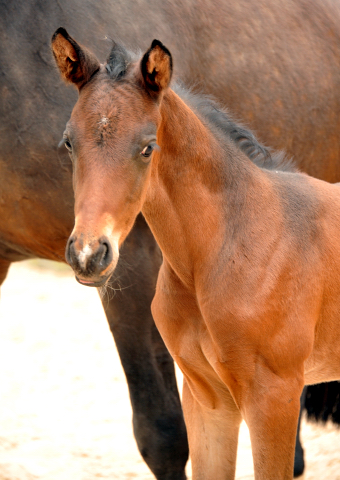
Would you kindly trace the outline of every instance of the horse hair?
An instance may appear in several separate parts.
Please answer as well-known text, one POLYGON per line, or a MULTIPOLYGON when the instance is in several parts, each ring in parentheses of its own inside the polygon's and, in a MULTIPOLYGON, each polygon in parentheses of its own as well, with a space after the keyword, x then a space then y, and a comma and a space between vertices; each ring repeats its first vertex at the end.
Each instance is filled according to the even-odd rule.
POLYGON ((179 96, 192 108, 205 118, 213 127, 215 127, 231 140, 251 161, 261 168, 269 170, 276 170, 292 172, 297 172, 298 170, 292 159, 287 157, 283 151, 272 151, 271 149, 260 144, 252 132, 244 127, 241 123, 234 121, 227 110, 223 108, 210 96, 202 94, 197 94, 179 85, 175 85, 174 89, 179 96))
MULTIPOLYGON (((177 83, 174 83, 173 88, 183 101, 205 119, 206 119, 211 126, 216 128, 229 139, 254 163, 261 168, 269 170, 276 170, 292 172, 299 171, 291 158, 287 158, 284 152, 274 151, 260 144, 251 131, 232 119, 229 113, 226 109, 222 109, 216 101, 210 96, 202 94, 197 94, 177 83)), ((106 69, 111 79, 119 80, 126 75, 129 66, 137 57, 120 44, 113 41, 113 46, 107 61, 106 69)))
POLYGON ((111 78, 117 80, 121 78, 126 74, 128 67, 133 61, 134 55, 128 51, 125 47, 120 44, 113 41, 113 45, 111 51, 107 60, 106 69, 110 77, 111 78))

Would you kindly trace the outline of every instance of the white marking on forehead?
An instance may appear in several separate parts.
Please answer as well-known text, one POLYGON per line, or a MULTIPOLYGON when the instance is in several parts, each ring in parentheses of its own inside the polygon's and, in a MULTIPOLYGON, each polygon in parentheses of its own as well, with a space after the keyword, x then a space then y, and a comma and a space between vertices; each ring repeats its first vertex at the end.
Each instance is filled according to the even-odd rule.
POLYGON ((107 126, 109 123, 109 119, 105 116, 103 116, 100 121, 99 123, 104 126, 107 126))
POLYGON ((79 260, 81 266, 85 267, 86 261, 86 260, 92 253, 92 249, 87 243, 80 252, 78 256, 79 260))

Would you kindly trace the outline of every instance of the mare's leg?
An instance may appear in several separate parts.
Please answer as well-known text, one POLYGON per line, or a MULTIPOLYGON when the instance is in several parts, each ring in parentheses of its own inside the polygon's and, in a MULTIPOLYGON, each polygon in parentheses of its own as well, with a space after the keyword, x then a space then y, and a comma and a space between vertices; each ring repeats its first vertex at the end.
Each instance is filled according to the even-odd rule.
POLYGON ((117 347, 127 380, 133 412, 133 422, 134 432, 139 450, 151 470, 158 480, 182 480, 186 478, 184 471, 188 456, 187 436, 176 382, 173 362, 155 326, 151 313, 150 306, 154 295, 157 276, 161 261, 160 252, 143 218, 140 216, 121 250, 120 260, 110 286, 118 291, 112 292, 109 288, 106 295, 102 295, 102 301, 113 336, 117 347))
POLYGON ((297 430, 295 450, 294 467, 294 477, 298 477, 302 475, 305 467, 304 460, 304 451, 301 443, 300 436, 301 417, 303 412, 306 396, 307 388, 306 386, 303 390, 300 400, 300 411, 297 430))
POLYGON ((191 460, 192 464, 192 480, 233 480, 235 476, 237 450, 239 429, 242 418, 240 413, 231 396, 227 390, 223 391, 223 396, 219 405, 214 409, 208 408, 199 403, 193 396, 185 380, 184 379, 183 390, 183 407, 188 433, 191 460))

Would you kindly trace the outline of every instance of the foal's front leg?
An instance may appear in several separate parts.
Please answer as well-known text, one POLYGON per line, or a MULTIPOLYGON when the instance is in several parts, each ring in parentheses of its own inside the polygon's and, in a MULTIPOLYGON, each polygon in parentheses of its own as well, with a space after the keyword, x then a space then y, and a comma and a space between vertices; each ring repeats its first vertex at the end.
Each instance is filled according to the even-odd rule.
POLYGON ((302 382, 298 381, 296 377, 283 379, 268 371, 268 378, 254 379, 253 386, 243 393, 242 412, 249 429, 254 463, 255 480, 291 480, 293 476, 295 441, 300 409, 300 397, 303 387, 302 382))
POLYGON ((223 393, 222 401, 213 409, 208 408, 198 402, 192 394, 186 381, 184 379, 183 390, 183 397, 182 401, 184 414, 187 427, 190 453, 192 468, 192 480, 234 480, 235 476, 238 439, 239 429, 242 417, 230 394, 227 390, 223 393))

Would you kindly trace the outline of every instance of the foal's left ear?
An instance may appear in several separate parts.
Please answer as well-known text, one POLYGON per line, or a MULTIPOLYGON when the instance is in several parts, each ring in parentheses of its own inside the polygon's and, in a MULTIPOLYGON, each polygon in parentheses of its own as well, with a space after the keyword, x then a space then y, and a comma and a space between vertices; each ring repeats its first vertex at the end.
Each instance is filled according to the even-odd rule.
POLYGON ((173 69, 171 53, 161 42, 155 39, 152 43, 150 48, 144 55, 141 62, 141 71, 144 84, 151 96, 157 98, 163 90, 169 86, 173 69))

